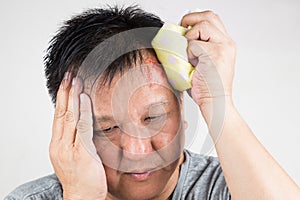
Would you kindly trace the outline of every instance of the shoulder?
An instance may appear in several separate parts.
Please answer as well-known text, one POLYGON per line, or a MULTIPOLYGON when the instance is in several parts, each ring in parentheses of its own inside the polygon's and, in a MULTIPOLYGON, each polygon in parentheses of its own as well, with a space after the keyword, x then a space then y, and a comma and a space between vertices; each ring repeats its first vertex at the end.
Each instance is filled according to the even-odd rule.
POLYGON ((180 181, 181 187, 181 196, 186 197, 183 199, 189 199, 190 196, 196 197, 202 199, 202 198, 207 199, 230 199, 230 195, 222 170, 220 163, 218 158, 194 153, 185 149, 185 161, 181 167, 180 181))
POLYGON ((189 150, 185 150, 185 157, 190 160, 190 163, 188 164, 195 165, 196 165, 200 167, 203 166, 210 165, 214 166, 218 166, 220 165, 219 160, 217 157, 202 155, 203 154, 193 153, 193 152, 189 150))
POLYGON ((206 182, 206 184, 210 182, 226 183, 225 182, 225 181, 221 167, 219 160, 216 157, 208 156, 203 155, 194 153, 190 151, 186 150, 185 152, 186 162, 186 179, 190 181, 194 180, 195 181, 206 182))
POLYGON ((4 200, 29 200, 48 199, 53 199, 55 200, 62 199, 62 190, 61 185, 58 179, 55 174, 52 174, 29 182, 22 185, 21 185, 11 192, 4 200))

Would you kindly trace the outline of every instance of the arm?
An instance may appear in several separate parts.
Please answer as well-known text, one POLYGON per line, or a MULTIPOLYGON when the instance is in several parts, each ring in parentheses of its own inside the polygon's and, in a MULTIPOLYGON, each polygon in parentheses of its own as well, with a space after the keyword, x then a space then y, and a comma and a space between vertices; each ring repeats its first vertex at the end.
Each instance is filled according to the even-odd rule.
POLYGON ((187 32, 186 36, 189 41, 188 49, 187 49, 190 62, 196 67, 192 82, 193 87, 189 92, 193 99, 198 104, 202 114, 208 126, 215 145, 224 175, 233 199, 300 199, 300 192, 299 188, 259 142, 235 108, 232 99, 232 83, 234 71, 235 59, 235 45, 228 35, 219 17, 210 11, 198 13, 192 13, 183 17, 182 22, 182 26, 192 26, 193 28, 187 32))
MULTIPOLYGON (((224 175, 233 199, 295 199, 299 199, 300 195, 299 188, 266 150, 258 140, 242 118, 234 106, 231 99, 227 99, 225 106, 225 118, 223 124, 223 128, 220 133, 211 132, 210 134, 215 136, 219 134, 214 140, 215 145, 224 175)), ((200 108, 204 118, 211 130, 213 130, 210 122, 212 112, 207 103, 206 106, 200 108)))

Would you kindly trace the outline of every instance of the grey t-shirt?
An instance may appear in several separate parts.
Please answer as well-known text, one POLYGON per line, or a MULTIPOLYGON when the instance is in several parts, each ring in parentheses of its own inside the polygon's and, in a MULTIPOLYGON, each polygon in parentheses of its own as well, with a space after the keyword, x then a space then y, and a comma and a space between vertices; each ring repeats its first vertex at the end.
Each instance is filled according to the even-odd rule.
MULTIPOLYGON (((199 200, 203 199, 210 200, 226 200, 231 199, 218 159, 213 157, 205 156, 193 153, 185 149, 185 162, 181 166, 179 179, 176 187, 172 195, 172 200, 188 200, 195 199, 199 200)), ((62 200, 62 190, 61 185, 55 174, 53 174, 24 184, 20 186, 7 196, 4 200, 49 200, 47 199, 56 200, 62 200)))

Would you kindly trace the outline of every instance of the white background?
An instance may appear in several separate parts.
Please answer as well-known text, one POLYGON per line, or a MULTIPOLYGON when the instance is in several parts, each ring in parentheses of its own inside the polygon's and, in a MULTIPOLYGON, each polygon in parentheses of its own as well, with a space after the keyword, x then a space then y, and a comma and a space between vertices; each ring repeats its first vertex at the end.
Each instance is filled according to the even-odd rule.
MULTIPOLYGON (((300 162, 299 158, 300 138, 299 124, 300 102, 300 0, 262 0, 242 1, 224 0, 220 1, 212 0, 181 0, 173 1, 153 0, 149 1, 133 0, 131 1, 117 1, 117 4, 128 5, 136 2, 145 10, 156 14, 166 21, 178 23, 183 15, 188 11, 198 8, 202 10, 209 9, 217 13, 223 20, 232 38, 236 41, 238 48, 235 79, 234 84, 234 100, 237 107, 258 138, 267 149, 286 170, 293 179, 300 185, 300 162)), ((48 145, 50 140, 53 111, 53 107, 46 89, 43 68, 43 57, 49 41, 63 21, 88 8, 104 5, 104 3, 114 4, 113 1, 74 0, 62 1, 58 0, 46 1, 36 1, 32 0, 22 1, 11 0, 6 2, 2 0, 0 8, 0 58, 1 63, 0 70, 1 97, 0 102, 1 118, 0 159, 0 199, 19 184, 53 172, 48 155, 48 145)), ((206 134, 206 129, 201 118, 199 132, 192 146, 192 150, 200 152, 202 140, 206 134)), ((195 123, 195 115, 188 118, 191 128, 195 123)), ((189 101, 187 106, 192 106, 189 101)))

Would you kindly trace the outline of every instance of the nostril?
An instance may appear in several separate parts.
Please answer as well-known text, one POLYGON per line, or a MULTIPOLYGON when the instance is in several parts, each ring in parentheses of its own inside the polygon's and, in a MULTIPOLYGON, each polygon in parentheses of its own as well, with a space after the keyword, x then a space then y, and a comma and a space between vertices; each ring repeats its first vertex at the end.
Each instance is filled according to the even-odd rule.
POLYGON ((121 147, 123 151, 123 156, 127 157, 131 159, 136 159, 139 157, 143 157, 152 152, 153 150, 153 148, 151 142, 151 138, 139 138, 135 137, 125 134, 123 134, 121 140, 121 147))
POLYGON ((125 150, 121 151, 123 152, 123 159, 125 158, 126 160, 131 161, 145 161, 145 159, 146 159, 150 156, 151 152, 144 153, 132 152, 125 150))

